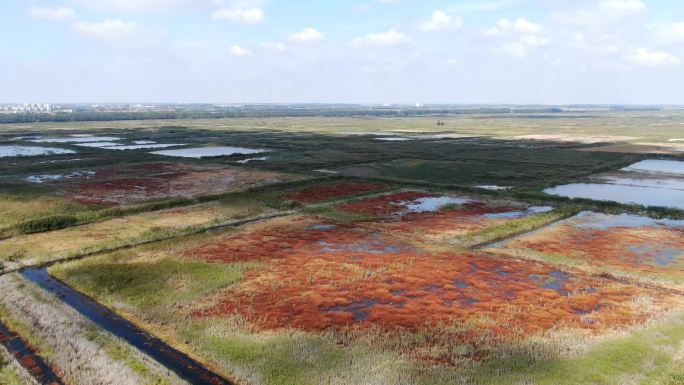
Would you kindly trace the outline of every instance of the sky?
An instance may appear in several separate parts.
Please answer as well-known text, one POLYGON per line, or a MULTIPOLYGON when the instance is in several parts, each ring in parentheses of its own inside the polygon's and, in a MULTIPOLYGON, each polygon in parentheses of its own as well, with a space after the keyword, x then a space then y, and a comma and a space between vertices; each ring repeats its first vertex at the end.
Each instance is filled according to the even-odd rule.
POLYGON ((232 103, 336 103, 609 104, 684 104, 684 1, 676 0, 324 0, 1 0, 0 5, 0 103, 22 102, 83 103, 127 102, 232 103))

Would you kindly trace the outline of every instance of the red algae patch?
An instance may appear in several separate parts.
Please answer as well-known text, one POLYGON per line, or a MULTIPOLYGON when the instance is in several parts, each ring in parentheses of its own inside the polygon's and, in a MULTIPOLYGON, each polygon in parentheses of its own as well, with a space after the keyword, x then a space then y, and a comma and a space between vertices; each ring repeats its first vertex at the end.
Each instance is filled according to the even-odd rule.
POLYGON ((117 206, 146 201, 174 197, 190 197, 202 194, 219 193, 266 183, 278 182, 287 177, 283 173, 252 171, 236 168, 211 168, 164 162, 155 162, 132 165, 120 168, 111 168, 98 171, 93 181, 73 187, 69 194, 74 201, 84 204, 94 204, 108 206, 117 206))
POLYGON ((292 200, 304 203, 316 203, 343 198, 383 190, 387 187, 382 184, 374 183, 345 181, 318 186, 311 187, 284 195, 283 199, 292 200))
POLYGON ((648 218, 626 215, 618 216, 589 213, 583 213, 578 216, 528 235, 517 238, 498 246, 504 250, 529 250, 540 253, 560 255, 581 261, 589 266, 606 267, 626 272, 640 272, 684 277, 684 221, 654 220, 648 218))
POLYGON ((385 196, 372 198, 356 202, 339 205, 338 208, 347 212, 359 214, 368 214, 383 217, 387 217, 395 215, 405 210, 407 206, 406 203, 425 197, 434 197, 438 195, 418 191, 405 191, 385 196))
POLYGON ((226 236, 186 252, 186 257, 220 262, 257 261, 264 264, 265 268, 247 272, 244 280, 238 284, 214 294, 195 306, 194 317, 219 317, 241 315, 257 330, 295 329, 315 332, 380 330, 390 336, 400 333, 443 333, 440 339, 468 340, 484 334, 503 338, 520 338, 555 328, 575 328, 598 332, 644 322, 650 319, 652 311, 669 307, 671 298, 658 290, 635 287, 577 272, 562 271, 549 265, 472 252, 454 253, 427 253, 371 229, 317 222, 311 218, 300 217, 253 227, 249 232, 226 236), (488 319, 475 330, 465 331, 455 326, 488 319), (635 305, 646 298, 651 306, 635 305))

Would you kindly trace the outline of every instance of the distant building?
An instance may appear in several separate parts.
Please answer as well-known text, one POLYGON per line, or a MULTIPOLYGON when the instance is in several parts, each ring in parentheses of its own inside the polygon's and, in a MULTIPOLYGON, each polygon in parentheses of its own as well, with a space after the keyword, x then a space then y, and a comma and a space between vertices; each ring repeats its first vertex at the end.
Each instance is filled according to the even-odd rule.
POLYGON ((10 114, 17 113, 52 113, 53 111, 52 105, 49 103, 25 103, 21 104, 9 105, 11 104, 4 105, 0 105, 0 113, 10 114))

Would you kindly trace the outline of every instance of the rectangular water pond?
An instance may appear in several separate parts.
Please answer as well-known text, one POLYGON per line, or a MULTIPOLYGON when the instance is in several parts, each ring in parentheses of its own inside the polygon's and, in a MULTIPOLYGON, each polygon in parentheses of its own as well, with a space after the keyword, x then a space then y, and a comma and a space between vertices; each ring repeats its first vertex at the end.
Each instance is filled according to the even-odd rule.
POLYGON ((553 187, 543 190, 548 194, 562 196, 572 198, 581 198, 610 201, 627 204, 638 204, 646 206, 660 206, 684 209, 684 190, 676 190, 654 187, 592 183, 577 183, 553 187))
POLYGON ((76 151, 60 148, 38 147, 22 146, 6 145, 4 146, 0 146, 0 158, 6 157, 27 156, 51 155, 64 154, 72 154, 76 151))
POLYGON ((83 135, 76 134, 68 137, 64 137, 42 138, 30 140, 33 142, 38 143, 79 143, 98 142, 113 141, 120 140, 120 137, 110 136, 105 136, 83 135))
POLYGON ((224 146, 226 147, 209 147, 191 148, 171 150, 156 151, 152 154, 171 156, 190 158, 214 157, 221 156, 225 156, 237 154, 253 154, 266 152, 268 150, 262 149, 255 149, 236 147, 224 146))
POLYGON ((623 169, 625 171, 648 172, 653 173, 662 173, 684 175, 684 161, 668 160, 644 160, 629 166, 623 169))
POLYGON ((638 204, 646 206, 658 206, 684 209, 684 162, 680 161, 651 159, 638 162, 622 169, 614 175, 595 176, 596 183, 576 183, 552 187, 543 191, 548 194, 574 198, 585 198, 589 199, 611 201, 628 204, 638 204))

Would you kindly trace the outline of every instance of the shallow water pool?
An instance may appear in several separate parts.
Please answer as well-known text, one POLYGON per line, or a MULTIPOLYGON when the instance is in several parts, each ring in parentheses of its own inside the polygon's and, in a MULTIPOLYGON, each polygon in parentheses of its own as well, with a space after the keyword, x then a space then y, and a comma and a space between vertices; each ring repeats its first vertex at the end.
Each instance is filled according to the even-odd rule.
POLYGON ((597 200, 613 201, 628 204, 638 204, 646 206, 658 206, 684 209, 684 190, 679 190, 663 188, 626 185, 591 183, 574 183, 546 189, 543 191, 548 194, 573 198, 583 198, 597 200))
POLYGON ((75 151, 67 149, 58 148, 40 147, 18 146, 8 145, 10 146, 0 146, 0 157, 31 156, 47 155, 66 154, 71 154, 75 153, 75 151))
POLYGON ((212 157, 221 156, 226 156, 236 154, 253 154, 266 152, 268 150, 262 149, 255 149, 225 146, 227 147, 209 147, 191 148, 172 150, 154 151, 153 154, 170 156, 193 158, 212 157))
POLYGON ((684 161, 668 160, 658 160, 652 159, 638 162, 623 169, 624 171, 648 172, 653 173, 663 173, 684 175, 684 161))

